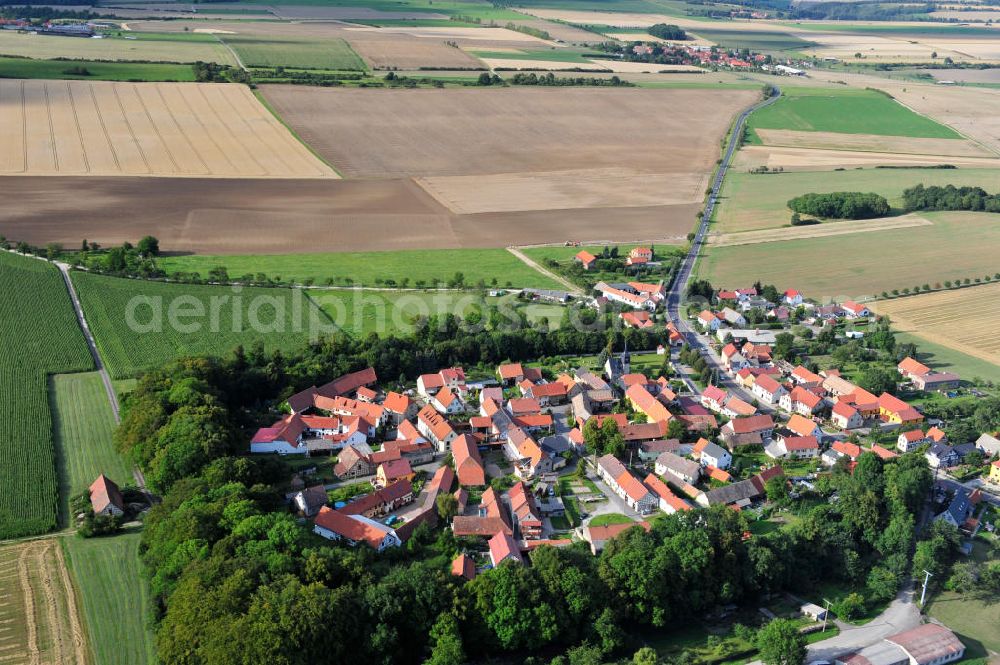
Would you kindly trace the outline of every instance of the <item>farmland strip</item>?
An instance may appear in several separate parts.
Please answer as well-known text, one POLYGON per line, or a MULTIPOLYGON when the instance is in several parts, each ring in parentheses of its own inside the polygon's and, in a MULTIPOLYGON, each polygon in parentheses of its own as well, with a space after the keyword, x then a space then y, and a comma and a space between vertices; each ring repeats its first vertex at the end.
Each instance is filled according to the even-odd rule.
POLYGON ((71 108, 77 134, 86 171, 90 173, 90 166, 84 142, 83 133, 81 126, 71 85, 68 80, 65 85, 69 101, 71 108))

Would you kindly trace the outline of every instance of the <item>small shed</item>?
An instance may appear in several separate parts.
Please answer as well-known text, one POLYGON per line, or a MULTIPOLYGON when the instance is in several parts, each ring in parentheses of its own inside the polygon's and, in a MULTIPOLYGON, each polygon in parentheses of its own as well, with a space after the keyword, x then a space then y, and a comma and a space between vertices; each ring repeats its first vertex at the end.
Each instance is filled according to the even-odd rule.
POLYGON ((816 621, 820 621, 826 619, 828 613, 826 609, 812 603, 807 603, 801 606, 800 611, 803 616, 807 616, 816 621))

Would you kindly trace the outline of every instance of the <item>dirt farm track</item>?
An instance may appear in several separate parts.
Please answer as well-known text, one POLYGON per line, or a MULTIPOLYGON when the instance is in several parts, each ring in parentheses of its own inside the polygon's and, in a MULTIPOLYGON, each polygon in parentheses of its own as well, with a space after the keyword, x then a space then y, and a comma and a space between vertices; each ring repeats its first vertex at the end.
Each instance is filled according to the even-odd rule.
POLYGON ((74 81, 1 80, 0 93, 0 175, 147 175, 205 177, 336 177, 335 173, 307 150, 262 106, 245 86, 212 84, 126 83, 74 81))

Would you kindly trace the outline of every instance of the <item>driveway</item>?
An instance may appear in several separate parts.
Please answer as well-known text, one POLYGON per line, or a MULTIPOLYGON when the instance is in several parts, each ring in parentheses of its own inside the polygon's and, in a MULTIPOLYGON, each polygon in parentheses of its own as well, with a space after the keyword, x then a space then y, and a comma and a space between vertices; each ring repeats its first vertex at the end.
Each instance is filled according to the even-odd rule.
POLYGON ((859 626, 837 622, 841 632, 836 636, 811 645, 808 650, 807 661, 820 660, 833 661, 835 657, 863 649, 880 641, 887 637, 918 626, 921 622, 920 612, 914 602, 914 590, 904 590, 899 593, 896 598, 883 613, 869 623, 859 626))

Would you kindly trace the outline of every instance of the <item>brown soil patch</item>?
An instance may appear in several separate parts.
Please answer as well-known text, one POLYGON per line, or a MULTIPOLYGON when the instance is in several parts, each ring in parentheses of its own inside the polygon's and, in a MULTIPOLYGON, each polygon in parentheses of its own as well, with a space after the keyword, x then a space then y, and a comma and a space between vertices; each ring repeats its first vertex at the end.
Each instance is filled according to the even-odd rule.
POLYGON ((710 234, 708 241, 715 247, 730 246, 777 242, 807 238, 817 238, 931 225, 931 221, 915 215, 905 215, 898 217, 825 223, 798 227, 786 227, 737 233, 710 234))
POLYGON ((698 203, 702 198, 708 178, 708 173, 666 174, 643 174, 632 169, 608 168, 557 172, 504 174, 485 176, 442 176, 417 179, 417 183, 436 199, 455 213, 462 214, 603 207, 640 207, 698 203))
POLYGON ((452 214, 409 179, 378 180, 278 180, 106 178, 21 177, 0 179, 0 194, 9 202, 0 212, 0 233, 12 240, 25 240, 40 247, 52 241, 75 247, 83 236, 107 246, 154 233, 165 250, 212 254, 321 252, 448 248, 505 247, 511 244, 561 243, 567 239, 615 239, 620 242, 643 239, 679 239, 692 230, 700 204, 495 212, 460 215, 452 214))
POLYGON ((862 134, 849 134, 830 132, 814 132, 790 130, 764 129, 756 129, 757 133, 766 144, 778 146, 833 150, 868 151, 872 152, 964 157, 991 157, 990 153, 974 143, 959 139, 920 138, 862 134))
POLYGON ((0 134, 4 146, 0 160, 0 174, 212 176, 229 177, 336 177, 335 173, 307 150, 256 100, 247 88, 235 85, 16 80, 0 80, 0 134))
POLYGON ((647 173, 709 172, 719 155, 719 142, 734 115, 758 96, 755 90, 540 88, 409 90, 320 89, 289 86, 262 86, 262 93, 296 132, 347 177, 370 177, 461 175, 560 171, 570 169, 632 167, 647 173), (671 113, 669 109, 684 109, 684 113, 671 113))
POLYGON ((1000 318, 1000 284, 989 284, 952 291, 944 291, 878 302, 874 307, 878 314, 888 314, 896 327, 914 333, 930 341, 991 363, 1000 364, 1000 338, 994 333, 1000 318))
POLYGON ((548 32, 552 40, 575 44, 587 44, 600 43, 607 41, 602 35, 562 23, 529 18, 512 21, 515 25, 530 27, 548 32))

